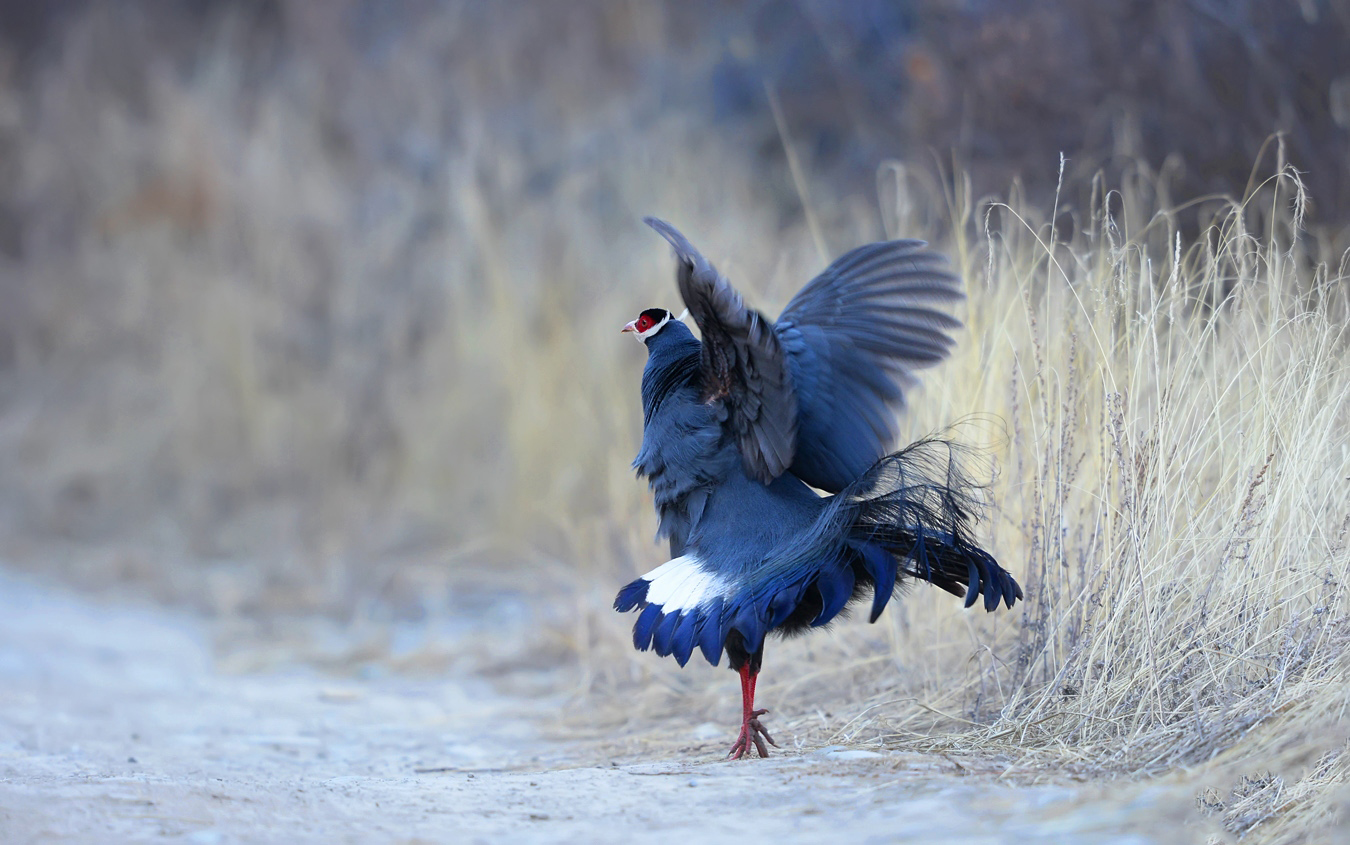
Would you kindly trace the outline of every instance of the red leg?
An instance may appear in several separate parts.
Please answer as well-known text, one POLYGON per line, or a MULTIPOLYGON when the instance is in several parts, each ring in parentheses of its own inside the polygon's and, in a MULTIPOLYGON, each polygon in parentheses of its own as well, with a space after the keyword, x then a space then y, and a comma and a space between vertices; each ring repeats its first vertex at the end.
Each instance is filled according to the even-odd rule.
POLYGON ((743 721, 739 736, 728 754, 733 759, 740 759, 753 744, 760 757, 768 757, 765 741, 777 748, 777 745, 757 717, 770 712, 766 709, 754 709, 754 696, 758 673, 752 673, 748 662, 739 669, 741 681, 743 705, 743 721))

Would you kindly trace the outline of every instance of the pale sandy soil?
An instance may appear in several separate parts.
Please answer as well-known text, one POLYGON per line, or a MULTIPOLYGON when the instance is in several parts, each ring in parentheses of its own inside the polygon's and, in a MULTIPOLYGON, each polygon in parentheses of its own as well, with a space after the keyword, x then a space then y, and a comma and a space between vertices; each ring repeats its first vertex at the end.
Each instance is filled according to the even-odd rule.
POLYGON ((540 734, 534 723, 551 722, 562 699, 507 694, 474 674, 414 679, 394 672, 342 678, 300 665, 242 672, 222 659, 210 624, 191 615, 143 605, 107 605, 0 573, 0 842, 100 842, 178 840, 200 843, 257 842, 720 842, 809 841, 971 843, 1205 842, 1209 831, 1194 820, 1193 794, 1161 784, 1015 787, 991 777, 962 777, 947 759, 845 748, 789 749, 767 760, 736 763, 707 758, 615 765, 592 745, 540 734))

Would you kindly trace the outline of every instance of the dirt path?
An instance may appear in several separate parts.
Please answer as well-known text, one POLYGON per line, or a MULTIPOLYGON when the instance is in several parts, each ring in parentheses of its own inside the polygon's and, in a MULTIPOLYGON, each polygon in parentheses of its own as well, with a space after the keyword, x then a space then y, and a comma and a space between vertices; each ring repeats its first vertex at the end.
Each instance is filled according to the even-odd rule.
POLYGON ((1055 787, 1013 788, 987 780, 955 777, 946 761, 835 747, 740 764, 702 761, 614 766, 564 742, 540 740, 530 722, 558 701, 506 699, 481 678, 457 676, 433 683, 392 676, 340 681, 303 668, 265 674, 222 674, 214 665, 205 622, 156 608, 104 606, 0 573, 0 842, 182 840, 193 842, 756 842, 776 839, 987 843, 1204 842, 1201 830, 1179 824, 1185 801, 1160 786, 1104 792, 1055 787))

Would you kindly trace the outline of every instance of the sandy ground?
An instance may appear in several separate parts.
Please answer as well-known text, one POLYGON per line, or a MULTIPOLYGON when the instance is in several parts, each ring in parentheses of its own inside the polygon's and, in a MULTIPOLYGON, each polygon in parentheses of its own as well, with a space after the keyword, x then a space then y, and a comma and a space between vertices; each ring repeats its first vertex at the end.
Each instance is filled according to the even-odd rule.
POLYGON ((585 744, 541 736, 533 726, 563 701, 507 695, 479 676, 415 679, 384 672, 367 679, 338 678, 301 665, 249 673, 223 671, 207 621, 156 607, 103 604, 0 572, 0 842, 185 840, 191 842, 753 842, 770 840, 957 843, 1082 843, 1205 842, 1206 831, 1189 820, 1191 797, 1162 785, 1013 787, 990 777, 960 777, 948 760, 840 747, 780 752, 770 759, 736 763, 712 759, 616 765, 585 744))

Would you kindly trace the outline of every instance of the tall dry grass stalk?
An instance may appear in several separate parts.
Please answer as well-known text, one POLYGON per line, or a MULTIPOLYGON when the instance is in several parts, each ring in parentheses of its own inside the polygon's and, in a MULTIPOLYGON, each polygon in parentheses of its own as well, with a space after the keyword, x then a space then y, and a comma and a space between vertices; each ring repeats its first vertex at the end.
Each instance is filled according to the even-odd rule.
MULTIPOLYGON (((967 261, 984 261, 984 278, 972 285, 971 327, 984 366, 974 392, 979 407, 1005 416, 1011 431, 1006 470, 993 492, 1001 510, 993 541, 1005 558, 1026 562, 1027 607, 1006 657, 996 721, 978 737, 1098 769, 1150 774, 1203 763, 1224 752, 1241 768, 1244 742, 1272 721, 1283 731, 1305 733, 1314 767, 1281 771, 1278 779, 1332 782, 1347 769, 1339 710, 1345 701, 1347 532, 1350 527, 1350 374, 1346 367, 1346 280, 1343 267, 1318 264, 1315 247, 1300 240, 1305 191, 1294 170, 1282 166, 1240 202, 1211 202, 1198 238, 1187 242, 1169 211, 1149 209, 1139 191, 1098 192, 1072 239, 999 205, 982 217, 986 239, 967 261)), ((1224 805, 1229 829, 1245 833, 1265 818, 1224 805)), ((1286 815, 1296 803, 1272 787, 1260 811, 1286 815)))

